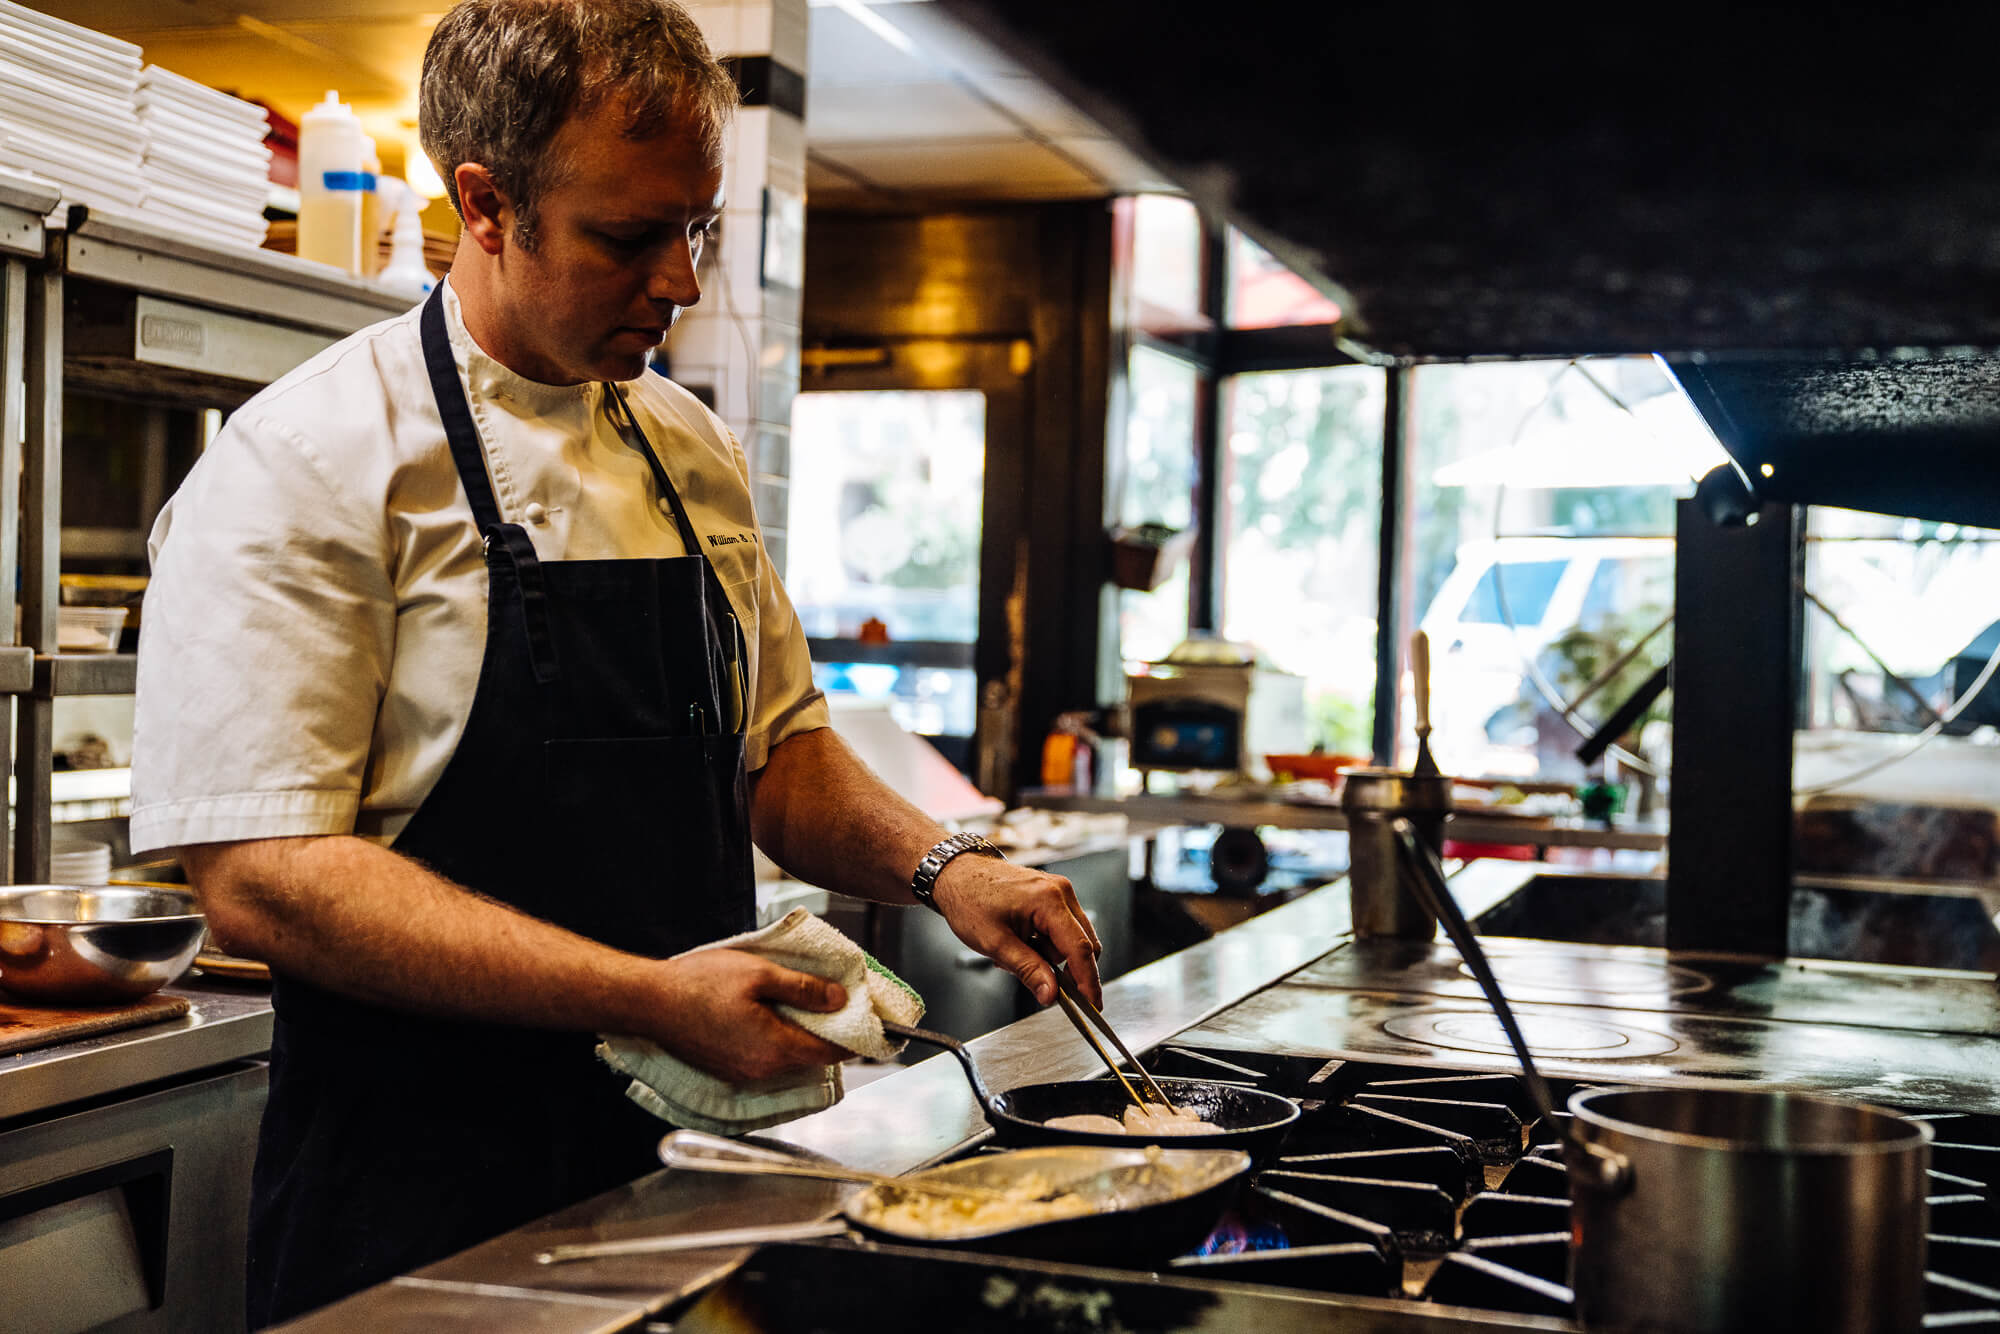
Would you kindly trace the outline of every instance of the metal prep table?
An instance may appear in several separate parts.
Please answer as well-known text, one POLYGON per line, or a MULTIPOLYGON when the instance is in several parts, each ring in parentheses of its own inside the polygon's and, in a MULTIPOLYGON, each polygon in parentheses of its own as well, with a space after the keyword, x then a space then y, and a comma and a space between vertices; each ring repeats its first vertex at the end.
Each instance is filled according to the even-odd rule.
POLYGON ((196 980, 167 990, 192 1002, 185 1017, 0 1058, 0 1291, 6 1294, 0 1325, 14 1334, 48 1330, 205 1331, 242 1328, 243 1272, 250 1171, 265 1095, 272 1015, 267 989, 196 980))

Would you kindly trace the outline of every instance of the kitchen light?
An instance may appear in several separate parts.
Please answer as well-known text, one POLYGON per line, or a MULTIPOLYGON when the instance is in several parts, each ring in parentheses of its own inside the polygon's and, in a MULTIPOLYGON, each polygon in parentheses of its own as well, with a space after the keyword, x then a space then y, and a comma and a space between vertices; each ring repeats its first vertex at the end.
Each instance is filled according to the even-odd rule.
POLYGON ((447 194, 446 186, 416 136, 412 135, 407 139, 406 150, 405 175, 408 184, 423 198, 431 200, 442 198, 447 194))

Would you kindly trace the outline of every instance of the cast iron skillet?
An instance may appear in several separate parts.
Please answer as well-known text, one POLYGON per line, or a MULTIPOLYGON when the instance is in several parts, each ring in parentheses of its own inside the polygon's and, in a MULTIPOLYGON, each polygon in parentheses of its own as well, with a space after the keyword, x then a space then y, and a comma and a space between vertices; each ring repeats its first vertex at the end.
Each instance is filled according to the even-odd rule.
POLYGON ((1240 1150, 1169 1152, 1159 1165, 1146 1163, 1146 1145, 1122 1145, 1087 1176, 1076 1177, 1075 1157, 1100 1151, 1072 1144, 983 1154, 922 1173, 925 1178, 1004 1188, 1028 1172, 1042 1172, 1052 1179, 1071 1181, 1071 1190, 1111 1204, 1104 1212, 1034 1224, 935 1232, 885 1226, 865 1206, 874 1189, 850 1199, 842 1211, 847 1220, 866 1235, 889 1244, 942 1247, 1071 1262, 1156 1266, 1199 1245, 1210 1233, 1250 1168, 1250 1157, 1240 1150), (1182 1184, 1147 1177, 1175 1159, 1182 1184))
POLYGON ((1213 1133, 1157 1136, 1066 1130, 1043 1124, 1053 1118, 1084 1113, 1118 1118, 1131 1101, 1117 1082, 1109 1080, 1069 1081, 1025 1085, 995 1094, 989 1091, 965 1045, 954 1038, 926 1030, 885 1022, 885 1030, 900 1037, 942 1047, 953 1055, 964 1070, 998 1144, 1009 1146, 1080 1144, 1125 1148, 1152 1143, 1168 1148, 1232 1148, 1244 1150, 1260 1164, 1269 1159, 1301 1111, 1295 1102, 1276 1094, 1199 1080, 1168 1078, 1156 1080, 1173 1101, 1223 1129, 1213 1133))
MULTIPOLYGON (((714 1248, 732 1248, 824 1237, 862 1238, 890 1245, 961 1250, 1151 1269, 1195 1247, 1208 1236, 1250 1169, 1251 1157, 1240 1149, 1160 1150, 1139 1143, 1110 1149, 1073 1144, 984 1153, 915 1174, 919 1178, 1003 1190, 1028 1182, 1085 1196, 1096 1207, 1090 1214, 1041 1222, 992 1222, 946 1212, 937 1218, 884 1216, 874 1206, 886 1201, 881 1186, 847 1196, 834 1217, 812 1222, 557 1245, 537 1256, 541 1264, 714 1248)), ((758 1173, 776 1166, 787 1175, 818 1157, 792 1148, 724 1141, 712 1150, 701 1135, 700 1162, 676 1157, 670 1169, 758 1173)), ((692 1133, 678 1130, 662 1141, 662 1160, 669 1159, 669 1147, 692 1133)))

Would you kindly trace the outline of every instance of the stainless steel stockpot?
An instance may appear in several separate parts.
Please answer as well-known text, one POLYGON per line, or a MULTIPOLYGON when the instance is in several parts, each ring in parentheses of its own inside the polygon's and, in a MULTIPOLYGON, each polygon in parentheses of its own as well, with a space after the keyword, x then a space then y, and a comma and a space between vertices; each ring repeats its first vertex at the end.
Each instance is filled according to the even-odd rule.
POLYGON ((1918 1331, 1922 1325, 1930 1126, 1875 1108, 1793 1093, 1707 1088, 1581 1090, 1569 1099, 1574 1131, 1597 1161, 1619 1164, 1607 1172, 1572 1171, 1572 1279, 1579 1317, 1587 1328, 1681 1334, 1794 1329, 1836 1334, 1918 1331))
POLYGON ((1348 824, 1351 917, 1356 935, 1431 941, 1437 932, 1437 920, 1410 886, 1399 862, 1393 823, 1399 817, 1408 819, 1432 854, 1441 851, 1444 823, 1452 808, 1452 778, 1442 775, 1421 776, 1393 769, 1361 767, 1344 769, 1341 805, 1348 824))

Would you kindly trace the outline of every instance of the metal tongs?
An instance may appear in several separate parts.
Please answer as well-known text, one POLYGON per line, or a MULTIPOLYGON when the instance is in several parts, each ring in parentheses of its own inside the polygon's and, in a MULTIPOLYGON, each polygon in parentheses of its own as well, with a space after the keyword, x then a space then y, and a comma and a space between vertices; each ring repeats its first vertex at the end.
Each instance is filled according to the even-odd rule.
POLYGON ((1081 993, 1050 941, 1036 941, 1036 948, 1050 965, 1057 985, 1057 1000, 1065 1015, 1120 1084, 1135 1106, 1145 1109, 1149 1100, 1140 1092, 1141 1087, 1158 1105, 1177 1111, 1177 1106, 1129 1049, 1100 1010, 1081 993), (1141 1082, 1136 1087, 1092 1032, 1093 1024, 1136 1071, 1141 1082))

